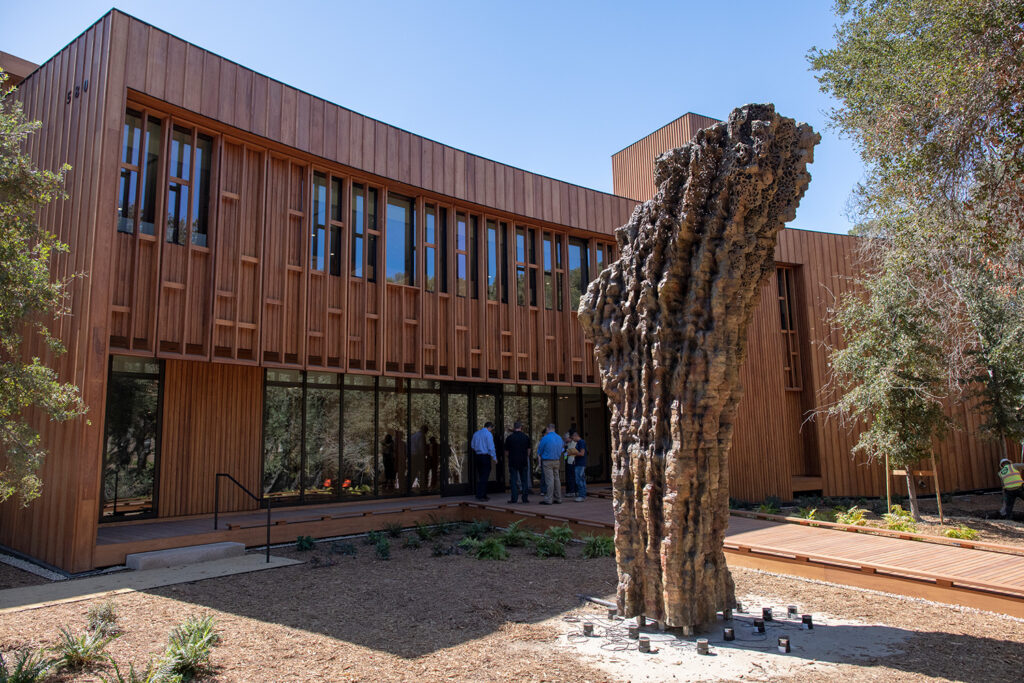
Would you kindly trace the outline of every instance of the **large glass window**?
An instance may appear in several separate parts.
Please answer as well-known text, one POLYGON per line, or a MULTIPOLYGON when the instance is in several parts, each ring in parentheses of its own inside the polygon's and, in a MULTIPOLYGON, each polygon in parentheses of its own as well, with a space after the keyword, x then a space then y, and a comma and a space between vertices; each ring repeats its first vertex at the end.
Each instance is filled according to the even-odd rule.
POLYGON ((586 241, 578 238, 570 238, 568 248, 569 283, 570 289, 570 306, 573 311, 577 310, 583 293, 590 281, 588 267, 588 250, 586 241))
POLYGON ((547 425, 554 422, 554 417, 552 401, 552 391, 550 387, 544 386, 532 386, 531 391, 531 413, 529 434, 534 444, 538 443, 543 436, 547 425))
POLYGON ((106 404, 105 439, 101 518, 116 518, 155 514, 156 479, 159 457, 161 368, 158 361, 128 357, 114 356, 111 361, 106 404))
POLYGON ((408 465, 408 438, 406 421, 408 397, 406 384, 401 380, 381 377, 379 381, 378 404, 379 408, 378 445, 381 456, 381 465, 380 494, 384 495, 405 493, 407 489, 408 465))
POLYGON ((305 415, 305 462, 303 470, 303 489, 306 499, 331 497, 343 482, 338 481, 341 411, 339 385, 340 375, 330 373, 308 372, 306 384, 305 415))
POLYGON ((342 495, 361 496, 374 494, 378 468, 375 448, 376 402, 375 381, 373 377, 356 375, 346 375, 343 399, 344 403, 343 448, 339 489, 342 495))
POLYGON ((387 203, 386 276, 388 282, 412 286, 416 285, 416 241, 415 200, 391 193, 389 193, 387 203))
POLYGON ((310 254, 310 269, 316 271, 323 271, 326 265, 327 209, 327 202, 328 186, 326 174, 317 172, 313 174, 313 185, 311 219, 310 254))
POLYGON ((288 497, 300 495, 302 486, 303 404, 303 380, 301 371, 281 370, 267 370, 264 403, 264 441, 262 490, 265 497, 288 497))
POLYGON ((440 384, 435 381, 412 380, 410 384, 410 429, 412 433, 409 440, 410 474, 410 490, 414 494, 438 493, 440 488, 441 424, 441 407, 440 384))
POLYGON ((122 145, 121 172, 118 199, 118 231, 133 234, 136 228, 136 218, 139 222, 138 229, 141 234, 154 235, 155 229, 157 177, 159 172, 160 152, 162 141, 162 123, 159 119, 129 109, 126 111, 122 145))
POLYGON ((205 247, 208 241, 210 174, 213 138, 177 124, 172 130, 171 136, 168 186, 166 240, 170 243, 183 245, 189 233, 193 244, 205 247))

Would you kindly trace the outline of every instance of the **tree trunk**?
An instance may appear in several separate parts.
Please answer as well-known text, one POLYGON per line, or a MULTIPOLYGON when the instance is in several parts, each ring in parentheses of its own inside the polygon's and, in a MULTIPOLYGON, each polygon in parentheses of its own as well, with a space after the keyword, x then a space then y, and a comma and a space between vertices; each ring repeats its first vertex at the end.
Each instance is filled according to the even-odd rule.
POLYGON ((689 629, 714 620, 717 612, 735 606, 734 587, 722 550, 728 518, 728 457, 739 396, 739 369, 745 355, 747 328, 764 281, 774 269, 775 238, 785 222, 792 219, 810 178, 806 170, 819 137, 807 126, 776 115, 773 105, 748 105, 733 112, 728 121, 700 131, 688 145, 661 155, 656 162, 657 195, 634 211, 629 223, 617 231, 620 257, 591 284, 579 310, 581 324, 593 343, 605 391, 610 401, 619 608, 625 617, 642 615, 666 625, 689 629))
POLYGON ((908 496, 910 508, 910 512, 916 522, 921 522, 921 520, 916 490, 916 484, 910 469, 906 469, 906 477, 908 492, 908 496))

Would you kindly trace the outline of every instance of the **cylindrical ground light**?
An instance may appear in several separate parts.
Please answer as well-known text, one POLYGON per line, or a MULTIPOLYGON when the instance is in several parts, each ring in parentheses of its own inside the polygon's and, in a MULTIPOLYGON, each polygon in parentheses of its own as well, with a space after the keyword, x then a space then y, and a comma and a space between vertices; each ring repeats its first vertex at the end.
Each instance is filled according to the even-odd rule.
POLYGON ((701 655, 709 655, 709 643, 708 639, 702 638, 696 641, 697 653, 701 655))
POLYGON ((764 621, 768 622, 773 620, 773 612, 771 607, 762 607, 762 616, 764 621))
POLYGON ((780 636, 778 639, 778 651, 781 653, 790 653, 791 649, 790 640, 788 636, 780 636))
POLYGON ((804 614, 802 617, 802 628, 805 630, 811 630, 814 628, 812 615, 808 614, 804 614))
POLYGON ((788 618, 796 618, 799 613, 798 607, 795 605, 788 605, 788 618))
POLYGON ((639 651, 645 653, 650 653, 650 639, 647 637, 640 637, 639 640, 639 651))
POLYGON ((583 634, 588 637, 592 637, 594 632, 594 627, 593 623, 588 622, 583 624, 583 634))
POLYGON ((723 628, 723 637, 724 641, 735 641, 735 634, 734 629, 730 627, 723 628))
POLYGON ((628 627, 628 637, 631 639, 639 639, 639 627, 634 625, 628 627))
POLYGON ((765 633, 765 621, 760 618, 754 618, 754 629, 756 633, 765 633))

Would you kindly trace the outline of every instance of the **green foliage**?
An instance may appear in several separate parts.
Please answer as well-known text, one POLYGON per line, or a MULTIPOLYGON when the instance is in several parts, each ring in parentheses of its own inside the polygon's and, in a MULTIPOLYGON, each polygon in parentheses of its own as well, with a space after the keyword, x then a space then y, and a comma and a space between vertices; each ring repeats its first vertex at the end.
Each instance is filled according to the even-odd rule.
POLYGON ((954 528, 947 529, 944 534, 947 537, 956 539, 973 540, 979 536, 979 532, 962 524, 954 528))
POLYGON ((399 538, 403 530, 403 526, 399 523, 386 523, 383 528, 383 532, 387 534, 390 538, 399 538))
POLYGON ((374 546, 378 544, 382 540, 386 540, 385 536, 382 532, 378 531, 370 531, 364 538, 364 544, 374 546))
POLYGON ((13 88, 7 85, 7 75, 0 72, 0 448, 7 461, 0 471, 0 503, 17 494, 24 506, 38 496, 42 484, 37 473, 45 456, 38 432, 27 421, 27 408, 37 406, 52 419, 62 421, 82 416, 86 409, 74 384, 60 382, 57 373, 46 366, 42 358, 22 356, 25 338, 34 337, 42 340, 52 356, 64 353, 63 343, 49 332, 48 322, 65 314, 68 279, 50 278, 49 263, 69 250, 55 235, 41 228, 37 221, 38 211, 55 198, 62 198, 64 178, 70 167, 65 165, 55 172, 38 170, 23 150, 29 147, 27 137, 39 128, 39 122, 25 122, 21 105, 12 94, 13 88))
POLYGON ((779 506, 771 502, 767 501, 758 505, 757 512, 776 515, 782 511, 779 506))
POLYGON ((353 557, 357 556, 357 548, 353 543, 336 541, 331 544, 330 549, 330 553, 343 555, 353 557))
POLYGON ((117 623, 118 617, 115 604, 111 601, 106 601, 102 603, 93 605, 87 610, 88 630, 98 633, 104 636, 112 636, 120 633, 120 628, 117 623))
POLYGON ((376 543, 374 548, 376 557, 380 560, 389 560, 391 555, 391 547, 390 540, 382 536, 376 543))
POLYGON ((298 536, 296 543, 296 551, 311 551, 315 549, 315 542, 312 536, 298 536))
POLYGON ((57 655, 56 660, 61 668, 76 671, 104 660, 106 657, 104 651, 107 645, 118 636, 114 635, 105 636, 97 632, 87 632, 76 636, 66 627, 61 627, 57 645, 50 649, 57 655))
POLYGON ((906 511, 899 505, 893 505, 888 513, 883 515, 883 520, 886 528, 891 530, 907 532, 917 532, 917 526, 913 516, 910 512, 906 511))
POLYGON ((171 631, 169 638, 169 644, 160 664, 160 668, 169 674, 178 676, 183 680, 190 680, 204 673, 209 665, 209 660, 213 647, 220 642, 220 637, 216 630, 216 623, 213 616, 209 615, 201 618, 191 617, 171 631))
POLYGON ((819 512, 817 508, 805 507, 799 507, 795 515, 797 517, 813 520, 820 519, 819 512))
POLYGON ((127 671, 123 671, 120 666, 113 658, 109 658, 113 669, 113 674, 109 677, 99 674, 101 680, 105 683, 178 683, 182 681, 182 677, 169 671, 167 663, 160 661, 148 661, 145 669, 137 670, 131 662, 127 671))
POLYGON ((422 542, 416 535, 410 535, 405 538, 403 545, 403 547, 410 549, 416 549, 421 548, 422 542))
POLYGON ((0 652, 0 683, 36 683, 44 680, 56 663, 54 659, 46 658, 42 652, 26 648, 16 651, 13 661, 8 662, 0 652))
POLYGON ((425 542, 434 538, 439 532, 437 527, 418 521, 415 526, 415 532, 420 540, 425 542))
POLYGON ((856 507, 852 507, 844 511, 837 507, 835 519, 835 523, 859 526, 867 526, 867 521, 865 518, 866 510, 856 507))
POLYGON ((611 536, 603 535, 590 535, 583 538, 584 544, 582 556, 587 559, 613 556, 615 551, 614 540, 611 536))
POLYGON ((544 531, 544 536, 557 542, 563 544, 567 543, 573 540, 573 534, 571 528, 567 525, 563 525, 559 526, 553 526, 544 531))
POLYGON ((547 557, 566 557, 566 548, 565 543, 546 535, 535 538, 535 543, 536 553, 538 557, 546 558, 547 557))
POLYGON ((457 550, 456 546, 450 544, 446 544, 440 541, 435 541, 431 548, 431 555, 434 557, 438 557, 447 556, 455 554, 457 550))
POLYGON ((465 526, 464 533, 466 537, 474 539, 481 539, 493 530, 493 524, 488 520, 474 520, 465 526))
POLYGON ((532 537, 531 533, 520 526, 526 520, 518 520, 515 522, 510 523, 501 536, 501 542, 507 547, 523 547, 527 545, 532 537))
POLYGON ((495 537, 491 537, 485 539, 479 543, 474 553, 476 558, 482 560, 506 560, 509 556, 508 551, 500 539, 495 537))
POLYGON ((481 545, 482 541, 478 539, 466 536, 457 544, 459 548, 467 552, 468 554, 475 555, 481 545))

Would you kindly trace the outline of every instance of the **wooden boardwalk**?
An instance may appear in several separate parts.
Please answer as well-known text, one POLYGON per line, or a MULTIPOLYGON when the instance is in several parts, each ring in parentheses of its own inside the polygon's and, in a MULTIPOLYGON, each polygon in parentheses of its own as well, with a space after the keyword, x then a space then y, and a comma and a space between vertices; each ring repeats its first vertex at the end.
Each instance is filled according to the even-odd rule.
MULTIPOLYGON (((868 535, 732 515, 724 546, 730 565, 772 571, 996 611, 1024 618, 1024 556, 903 539, 868 535)), ((526 525, 539 529, 568 522, 578 534, 613 532, 611 501, 595 496, 580 504, 567 499, 561 505, 507 504, 503 495, 486 502, 479 502, 470 497, 440 498, 436 497, 404 498, 273 510, 271 537, 273 543, 289 542, 301 535, 320 537, 366 532, 394 522, 408 527, 419 521, 488 518, 500 525, 524 518, 526 525)), ((97 565, 123 563, 125 553, 233 539, 253 546, 266 542, 266 511, 221 514, 220 529, 214 531, 212 515, 100 526, 97 541, 97 565)))

